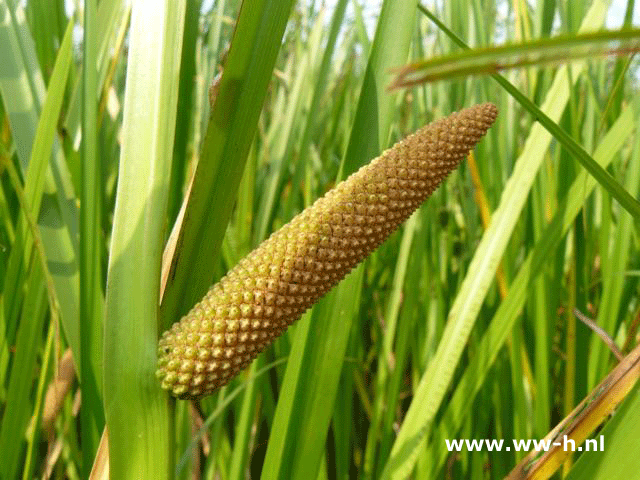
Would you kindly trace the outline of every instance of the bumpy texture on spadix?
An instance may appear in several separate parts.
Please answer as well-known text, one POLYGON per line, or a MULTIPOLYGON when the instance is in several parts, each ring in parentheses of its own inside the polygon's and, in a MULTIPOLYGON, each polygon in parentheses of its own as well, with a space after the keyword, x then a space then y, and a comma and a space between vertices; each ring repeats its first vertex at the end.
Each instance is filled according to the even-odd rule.
POLYGON ((426 126, 401 141, 342 182, 272 235, 224 276, 188 314, 164 333, 159 343, 159 365, 157 373, 164 387, 180 398, 196 398, 209 394, 226 383, 253 360, 258 354, 392 233, 436 188, 478 142, 495 120, 498 109, 492 104, 482 104, 460 111, 426 126))

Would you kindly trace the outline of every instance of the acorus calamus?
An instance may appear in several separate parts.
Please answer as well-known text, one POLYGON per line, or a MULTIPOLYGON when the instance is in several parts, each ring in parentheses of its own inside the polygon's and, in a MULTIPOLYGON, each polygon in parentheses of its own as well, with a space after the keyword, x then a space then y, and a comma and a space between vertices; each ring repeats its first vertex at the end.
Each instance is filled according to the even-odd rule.
POLYGON ((227 383, 244 368, 278 336, 374 250, 418 208, 481 139, 495 120, 498 112, 495 105, 486 103, 468 108, 428 124, 396 144, 333 188, 272 235, 236 265, 179 321, 163 334, 159 342, 157 375, 163 387, 181 398, 197 398, 210 394, 227 383))

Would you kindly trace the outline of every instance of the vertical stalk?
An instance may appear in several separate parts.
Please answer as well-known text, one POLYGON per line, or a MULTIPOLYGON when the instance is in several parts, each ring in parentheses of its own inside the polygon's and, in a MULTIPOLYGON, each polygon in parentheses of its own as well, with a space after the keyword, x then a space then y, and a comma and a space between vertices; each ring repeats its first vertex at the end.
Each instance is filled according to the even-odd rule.
POLYGON ((105 409, 109 435, 109 463, 111 479, 172 479, 173 447, 174 436, 171 430, 171 402, 159 388, 154 375, 156 356, 161 260, 166 224, 167 202, 177 106, 180 60, 184 23, 185 1, 140 0, 133 3, 123 119, 121 156, 108 273, 104 351, 105 409))
POLYGON ((99 436, 104 424, 104 415, 100 393, 102 384, 100 362, 102 346, 102 304, 100 247, 101 209, 101 197, 100 182, 102 177, 100 155, 97 143, 97 103, 96 99, 97 83, 96 53, 96 14, 97 6, 95 0, 87 0, 84 5, 84 28, 82 86, 82 127, 80 217, 80 373, 82 380, 81 388, 83 405, 80 411, 82 446, 83 450, 82 477, 88 478, 99 440, 99 436))

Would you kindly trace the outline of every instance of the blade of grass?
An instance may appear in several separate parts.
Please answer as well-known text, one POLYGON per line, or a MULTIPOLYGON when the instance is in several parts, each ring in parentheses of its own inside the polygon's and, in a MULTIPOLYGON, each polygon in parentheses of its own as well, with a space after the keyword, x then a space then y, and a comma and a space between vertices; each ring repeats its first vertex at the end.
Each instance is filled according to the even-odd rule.
POLYGON ((42 363, 36 391, 30 428, 27 429, 27 449, 26 456, 23 467, 22 480, 28 480, 33 478, 34 460, 38 458, 34 453, 38 446, 41 432, 41 422, 43 409, 43 405, 45 400, 45 382, 49 374, 49 366, 53 356, 53 346, 56 330, 56 323, 50 321, 42 357, 42 363))
MULTIPOLYGON (((94 92, 98 98, 105 90, 105 81, 108 77, 111 66, 111 58, 114 39, 114 35, 122 22, 127 20, 129 16, 128 9, 123 6, 124 0, 101 0, 98 6, 96 32, 94 37, 98 40, 94 66, 98 69, 98 85, 101 87, 94 92)), ((82 79, 80 75, 74 84, 65 119, 64 127, 70 137, 74 149, 79 149, 81 138, 83 96, 82 89, 82 79)))
POLYGON ((101 214, 102 206, 101 195, 102 163, 98 149, 97 100, 96 96, 97 82, 96 56, 97 52, 96 22, 97 6, 96 0, 86 0, 84 4, 83 58, 82 81, 82 129, 80 211, 80 354, 79 369, 83 380, 81 386, 83 404, 80 411, 81 425, 81 439, 83 450, 82 477, 88 478, 105 420, 102 403, 102 356, 103 306, 101 253, 101 214))
MULTIPOLYGON (((0 57, 4 59, 0 64, 0 91, 9 117, 12 134, 23 175, 29 170, 34 179, 44 176, 43 185, 33 190, 28 177, 25 186, 29 203, 36 210, 40 209, 39 220, 45 249, 60 304, 62 326, 75 358, 79 360, 79 278, 76 253, 77 217, 74 192, 70 186, 70 177, 60 148, 52 131, 42 135, 52 141, 54 155, 50 156, 51 146, 43 150, 48 157, 35 156, 42 162, 38 167, 29 168, 32 151, 36 144, 35 139, 45 98, 44 84, 35 57, 35 50, 24 21, 24 11, 10 0, 0 4, 0 57), (42 189, 55 193, 42 198, 42 189), (46 170, 51 157, 51 169, 46 170), (44 168, 42 173, 36 172, 44 168)), ((21 249, 13 249, 7 267, 4 296, 12 301, 5 302, 5 314, 10 325, 16 325, 14 302, 19 302, 21 297, 18 293, 23 259, 21 249)), ((64 94, 66 78, 71 64, 71 35, 73 26, 70 21, 58 55, 60 66, 59 73, 52 72, 49 89, 64 94)), ((51 123, 49 128, 55 128, 59 113, 44 115, 51 123)))
POLYGON ((193 184, 187 203, 184 222, 180 228, 177 253, 173 260, 161 308, 161 325, 166 328, 188 310, 210 285, 219 250, 232 210, 247 155, 254 136, 259 116, 293 1, 260 0, 249 2, 243 2, 238 19, 208 126, 201 156, 194 175, 193 184), (207 245, 206 255, 202 255, 202 245, 207 245))
MULTIPOLYGON (((515 406, 513 410, 514 438, 525 438, 527 434, 527 421, 529 416, 526 410, 525 400, 525 386, 532 389, 534 382, 529 363, 527 352, 523 345, 522 332, 514 330, 507 342, 511 364, 511 380, 513 397, 515 406)), ((483 229, 487 228, 490 223, 491 214, 489 204, 487 200, 483 183, 478 171, 473 152, 468 157, 467 162, 471 171, 474 188, 474 199, 480 211, 483 229)), ((501 299, 505 298, 508 294, 508 288, 504 270, 504 262, 501 261, 496 271, 496 278, 501 299)))
POLYGON ((42 268, 39 261, 35 261, 30 268, 26 284, 27 292, 19 321, 19 325, 16 340, 16 352, 11 371, 7 396, 5 413, 0 424, 0 448, 3 453, 3 460, 0 464, 0 477, 4 479, 18 478, 24 443, 24 436, 32 411, 31 392, 33 377, 29 372, 33 372, 36 368, 37 355, 42 341, 42 334, 47 306, 47 298, 42 268))
POLYGON ((64 0, 36 0, 25 3, 26 13, 32 35, 34 41, 39 62, 42 71, 48 76, 53 69, 57 53, 57 49, 62 39, 67 22, 64 10, 64 0))
POLYGON ((590 32, 576 35, 561 35, 551 38, 544 38, 526 42, 481 48, 477 48, 416 61, 408 65, 395 69, 396 76, 389 88, 400 88, 443 79, 449 79, 459 76, 463 77, 497 72, 505 69, 520 68, 548 63, 565 63, 579 59, 591 59, 597 56, 610 55, 625 55, 637 52, 640 48, 640 29, 619 29, 621 30, 590 32))
MULTIPOLYGON (((254 422, 257 393, 256 382, 250 382, 245 391, 242 399, 242 403, 235 430, 233 452, 231 457, 230 468, 228 478, 231 480, 241 480, 246 478, 247 461, 250 451, 251 428, 254 422)), ((262 357, 251 364, 247 372, 250 377, 254 377, 261 366, 262 361, 262 357)))
POLYGON ((300 157, 297 163, 293 183, 295 185, 299 185, 302 179, 304 168, 307 164, 306 160, 310 153, 311 137, 314 130, 319 122, 317 116, 312 113, 317 112, 321 110, 321 102, 326 92, 326 87, 330 72, 331 63, 333 58, 337 40, 343 22, 348 0, 339 0, 336 5, 332 18, 329 32, 321 62, 314 87, 308 115, 306 117, 302 135, 300 142, 300 157))
POLYGON ((169 192, 169 221, 174 222, 179 212, 187 168, 191 155, 191 149, 198 147, 189 143, 191 139, 190 134, 194 116, 198 114, 193 107, 196 89, 196 48, 199 31, 199 16, 202 4, 201 0, 187 2, 187 9, 185 17, 185 36, 182 50, 179 89, 179 94, 176 125, 176 138, 172 165, 171 184, 169 192))
POLYGON ((307 315, 298 324, 283 383, 278 403, 271 431, 261 478, 310 478, 316 476, 324 446, 342 361, 351 324, 348 320, 353 317, 359 300, 360 284, 362 280, 362 268, 358 268, 340 283, 350 287, 351 304, 343 304, 335 298, 340 292, 340 287, 330 293, 307 315), (282 452, 283 456, 276 457, 273 452, 282 452), (330 337, 333 341, 319 342, 330 337), (333 369, 320 369, 330 365, 333 369))
POLYGON ((280 390, 281 394, 275 411, 271 428, 271 432, 278 432, 278 434, 270 434, 269 442, 267 446, 267 451, 261 475, 266 478, 278 478, 283 475, 282 470, 287 468, 287 464, 270 452, 275 451, 279 453, 284 453, 286 448, 292 448, 288 442, 288 433, 296 423, 297 417, 290 414, 294 411, 296 398, 295 393, 304 382, 306 370, 304 363, 305 351, 308 346, 308 342, 299 340, 297 338, 306 339, 310 336, 312 311, 305 312, 295 327, 296 332, 287 363, 286 373, 280 390))
POLYGON ((409 260, 409 256, 417 222, 417 214, 413 214, 405 224, 392 283, 392 288, 384 318, 384 332, 382 342, 382 348, 379 354, 376 378, 374 412, 368 432, 363 465, 364 478, 371 478, 377 463, 382 460, 377 456, 378 445, 384 437, 381 436, 382 421, 386 413, 385 409, 392 409, 395 404, 389 404, 386 392, 390 378, 395 370, 395 358, 393 350, 396 337, 396 331, 409 260))
MULTIPOLYGON (((18 242, 14 244, 9 259, 5 282, 5 295, 22 286, 20 280, 24 266, 23 260, 30 258, 30 249, 35 248, 38 254, 38 261, 42 264, 45 282, 48 290, 52 321, 57 324, 59 317, 59 303, 56 291, 61 285, 53 279, 46 265, 47 258, 44 251, 42 237, 33 220, 37 217, 40 203, 46 183, 46 175, 51 150, 55 137, 55 131, 62 104, 71 61, 71 39, 72 25, 69 23, 61 48, 52 73, 45 103, 38 121, 26 178, 25 190, 20 186, 18 176, 11 163, 1 166, 9 170, 13 185, 21 205, 17 231, 18 242)), ((6 342, 13 342, 10 334, 8 339, 2 335, 3 353, 5 353, 6 342)), ((12 299, 15 305, 22 301, 22 296, 16 294, 12 299)), ((10 328, 15 331, 19 323, 16 317, 10 328)), ((2 82, 0 88, 6 87, 6 83, 2 82)), ((62 289, 63 295, 68 291, 62 289)), ((11 162, 7 157, 4 161, 11 162)))
MULTIPOLYGON (((549 282, 548 276, 543 271, 532 284, 530 297, 532 316, 533 329, 535 341, 534 348, 535 396, 535 407, 533 415, 533 434, 538 437, 542 436, 549 430, 552 406, 550 376, 550 364, 549 359, 551 354, 552 334, 552 321, 553 317, 550 311, 550 304, 547 289, 549 282)), ((541 190, 541 179, 533 185, 531 198, 532 210, 533 236, 536 243, 540 241, 545 226, 544 211, 545 199, 541 190)), ((525 434, 515 438, 526 438, 527 431, 521 433, 525 434)))
MULTIPOLYGON (((13 164, 10 163, 6 165, 12 184, 20 203, 21 209, 28 226, 30 234, 33 240, 32 247, 37 253, 37 258, 33 258, 39 265, 43 283, 46 287, 48 295, 51 321, 49 327, 45 357, 38 385, 35 409, 36 413, 32 415, 34 422, 31 428, 31 432, 27 434, 27 455, 23 472, 23 476, 28 476, 31 469, 31 460, 34 440, 39 427, 39 415, 41 410, 42 392, 53 338, 53 332, 57 329, 59 317, 59 307, 53 281, 47 267, 47 262, 40 233, 31 213, 32 209, 20 184, 20 180, 13 164)), ((23 403, 14 404, 15 409, 22 410, 22 413, 11 411, 10 415, 14 415, 20 418, 24 413, 24 407, 30 403, 24 399, 23 403)), ((11 430, 5 431, 0 430, 0 444, 6 441, 6 437, 10 438, 15 433, 11 430)), ((22 375, 22 381, 28 386, 31 380, 30 376, 22 375)), ((26 348, 20 343, 20 336, 17 340, 17 348, 26 348)), ((25 386, 15 387, 19 391, 27 390, 25 386)), ((18 375, 20 371, 12 370, 12 375, 18 375)), ((38 162, 34 160, 30 163, 36 166, 38 162)), ((47 311, 43 308, 43 314, 47 311)), ((52 94, 53 99, 57 97, 52 94)))
MULTIPOLYGON (((423 267, 424 247, 424 236, 428 219, 431 213, 426 206, 416 219, 416 223, 411 233, 409 223, 405 227, 405 232, 402 239, 401 249, 405 241, 405 236, 409 234, 412 238, 412 249, 407 257, 411 259, 407 267, 406 279, 402 287, 400 310, 398 314, 397 327, 392 354, 393 363, 386 391, 381 393, 383 400, 386 404, 382 420, 382 431, 374 478, 379 478, 389 455, 395 438, 395 424, 398 420, 398 410, 397 406, 403 393, 408 357, 412 336, 416 334, 415 328, 417 319, 422 319, 422 309, 420 303, 424 294, 420 284, 428 274, 423 267)), ((391 310, 393 296, 388 302, 391 310)), ((403 259, 399 250, 398 261, 403 259)), ((392 309, 389 313, 394 314, 392 309)))
POLYGON ((353 0, 352 3, 354 11, 355 23, 356 28, 355 28, 359 43, 362 47, 365 55, 368 55, 371 47, 371 43, 369 39, 362 10, 362 7, 359 0, 353 0))
MULTIPOLYGON (((71 39, 72 25, 69 24, 50 80, 50 84, 45 103, 39 119, 30 160, 24 191, 20 188, 18 175, 14 170, 12 164, 2 165, 2 168, 7 168, 21 205, 23 214, 19 221, 19 237, 27 239, 24 249, 31 248, 35 235, 37 241, 35 247, 41 249, 41 235, 35 231, 36 227, 33 219, 38 217, 39 205, 42 198, 46 172, 51 149, 55 138, 55 131, 63 100, 69 68, 71 63, 71 39), (31 230, 31 236, 27 235, 27 230, 31 230)), ((51 297, 55 299, 55 292, 51 292, 51 297)), ((24 258, 30 257, 25 253, 24 258)), ((40 258, 44 262, 47 258, 40 258)), ((49 287, 53 291, 53 284, 49 287)), ((17 252, 22 253, 18 247, 17 252)), ((42 255, 43 251, 37 250, 42 255)), ((52 305, 57 304, 57 299, 52 305)), ((10 161, 7 157, 6 162, 10 161)))
MULTIPOLYGON (((245 478, 249 466, 247 462, 250 452, 253 432, 258 406, 259 385, 254 382, 249 382, 244 392, 241 405, 234 430, 233 447, 228 478, 232 480, 241 480, 245 478)), ((251 218, 253 214, 253 192, 255 169, 255 149, 251 148, 248 161, 241 180, 235 212, 234 234, 238 249, 237 256, 226 263, 234 265, 251 250, 251 218)), ((247 372, 248 377, 254 377, 257 371, 261 369, 264 360, 262 356, 252 363, 247 372)), ((229 239, 230 235, 226 235, 225 240, 229 239)))
MULTIPOLYGON (((314 60, 308 51, 300 55, 303 57, 295 60, 296 74, 291 86, 285 90, 290 90, 287 98, 285 110, 278 117, 278 122, 273 122, 277 132, 272 151, 268 177, 263 188, 263 196, 259 204, 259 210, 257 216, 257 238, 261 240, 266 238, 272 218, 278 194, 282 183, 282 179, 291 157, 303 106, 306 102, 305 80, 312 76, 314 60)), ((321 31, 318 27, 323 27, 322 19, 318 19, 315 28, 310 34, 311 38, 317 37, 321 31)), ((313 116, 313 113, 309 112, 309 116, 313 116)))
MULTIPOLYGON (((608 275, 603 275, 603 289, 596 322, 599 326, 611 335, 615 334, 618 324, 618 317, 620 309, 625 307, 621 303, 624 284, 628 281, 624 274, 625 267, 628 263, 633 226, 633 218, 626 214, 622 213, 613 229, 612 236, 615 240, 608 249, 610 237, 601 247, 601 257, 609 257, 607 262, 604 258, 601 262, 609 264, 610 271, 608 275)), ((593 387, 602 376, 604 376, 609 369, 611 362, 611 351, 598 336, 592 336, 590 344, 588 364, 588 386, 593 387)), ((636 196, 638 191, 638 178, 637 173, 640 166, 640 143, 636 141, 632 158, 625 176, 625 185, 628 191, 636 196)), ((635 137, 640 140, 640 134, 635 137)))
POLYGON ((171 408, 167 395, 160 389, 155 377, 161 261, 166 223, 167 200, 175 126, 181 46, 183 37, 185 2, 144 0, 133 4, 130 36, 118 188, 109 258, 104 349, 105 410, 109 434, 109 470, 112 478, 131 479, 147 478, 162 479, 171 478, 172 468, 171 408))

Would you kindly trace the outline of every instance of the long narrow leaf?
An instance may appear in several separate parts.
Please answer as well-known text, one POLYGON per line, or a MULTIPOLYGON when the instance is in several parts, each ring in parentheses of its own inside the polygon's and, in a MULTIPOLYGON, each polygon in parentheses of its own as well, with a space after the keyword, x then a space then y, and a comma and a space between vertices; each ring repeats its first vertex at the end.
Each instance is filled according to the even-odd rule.
POLYGON ((179 226, 178 251, 174 257, 162 303, 162 325, 166 328, 189 310, 211 284, 214 267, 235 199, 247 156, 257 125, 259 115, 293 1, 260 0, 249 2, 243 2, 236 26, 232 43, 219 84, 200 159, 196 169, 184 216, 185 222, 179 226), (202 256, 204 245, 208 251, 202 256))
POLYGON ((397 75, 390 88, 406 87, 452 77, 492 73, 511 68, 519 68, 548 63, 567 62, 578 59, 592 58, 599 55, 626 54, 638 51, 640 47, 640 28, 610 31, 594 32, 573 35, 564 35, 522 43, 465 51, 414 62, 397 70, 397 75))
MULTIPOLYGON (((53 142, 53 155, 50 146, 44 152, 51 161, 49 168, 45 162, 31 172, 35 179, 44 174, 44 183, 31 194, 27 193, 30 205, 40 213, 39 220, 45 249, 60 304, 62 325, 75 358, 79 359, 80 350, 79 329, 79 279, 77 255, 77 215, 74 191, 71 187, 70 176, 61 150, 53 132, 49 132, 46 138, 53 142), (42 190, 55 194, 42 197, 42 190)), ((34 145, 38 123, 45 97, 44 83, 36 59, 35 48, 30 38, 22 8, 8 0, 0 3, 0 56, 4 61, 0 63, 0 92, 8 114, 12 133, 20 165, 26 175, 34 145)), ((68 23, 66 36, 70 39, 62 42, 58 55, 62 66, 59 75, 67 75, 71 64, 71 35, 74 24, 68 23)), ((5 284, 6 311, 11 319, 12 302, 20 300, 18 293, 19 275, 6 272, 9 281, 5 284)), ((17 249, 12 252, 8 268, 20 273, 23 253, 17 249)), ((64 93, 66 80, 53 79, 53 72, 49 88, 60 89, 60 96, 64 93)), ((57 114, 46 117, 54 128, 57 122, 57 114)), ((25 190, 29 193, 28 181, 25 190)))
POLYGON ((155 378, 161 260, 166 224, 167 199, 174 138, 181 47, 184 24, 185 2, 144 0, 133 5, 125 100, 122 147, 119 170, 118 188, 109 260, 104 348, 105 411, 109 433, 109 465, 111 478, 130 479, 150 478, 163 479, 171 477, 173 456, 171 448, 170 411, 168 398, 160 389, 155 378))
MULTIPOLYGON (((93 0, 86 0, 84 10, 84 40, 83 87, 81 176, 80 243, 80 331, 81 349, 79 369, 83 378, 82 389, 83 407, 80 413, 83 451, 86 459, 92 459, 95 455, 105 421, 102 406, 102 355, 103 305, 101 255, 101 190, 99 181, 102 165, 97 143, 98 139, 97 102, 96 98, 97 82, 96 55, 97 51, 96 24, 97 2, 93 0)), ((92 461, 83 461, 82 470, 84 478, 90 475, 92 461)))

